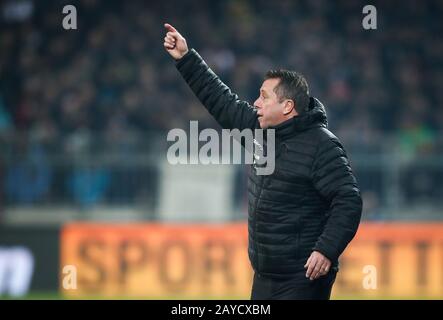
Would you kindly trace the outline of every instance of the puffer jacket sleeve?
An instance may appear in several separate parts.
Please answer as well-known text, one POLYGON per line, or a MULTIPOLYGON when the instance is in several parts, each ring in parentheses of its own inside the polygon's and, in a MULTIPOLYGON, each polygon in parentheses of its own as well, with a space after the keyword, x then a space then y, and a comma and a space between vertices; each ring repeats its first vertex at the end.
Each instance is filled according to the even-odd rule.
POLYGON ((356 234, 360 222, 362 209, 362 198, 345 151, 338 139, 334 138, 329 138, 320 143, 317 150, 312 169, 312 179, 315 187, 322 196, 327 200, 330 205, 329 210, 329 216, 325 224, 323 232, 320 236, 313 250, 320 252, 332 261, 336 261, 356 234))
POLYGON ((249 103, 239 100, 238 96, 231 91, 207 65, 198 53, 194 49, 190 49, 186 55, 176 62, 176 67, 194 93, 210 113, 223 128, 228 129, 237 129, 242 130, 246 128, 253 129, 257 127, 258 122, 255 109, 249 103))

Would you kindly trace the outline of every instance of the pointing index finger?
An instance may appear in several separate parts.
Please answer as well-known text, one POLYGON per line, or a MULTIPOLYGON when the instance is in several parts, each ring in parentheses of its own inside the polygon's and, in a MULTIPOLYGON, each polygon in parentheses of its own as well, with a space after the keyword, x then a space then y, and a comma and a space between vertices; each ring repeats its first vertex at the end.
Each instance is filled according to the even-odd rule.
POLYGON ((177 30, 171 25, 167 23, 165 23, 164 26, 167 30, 168 28, 168 31, 173 32, 177 32, 177 30))

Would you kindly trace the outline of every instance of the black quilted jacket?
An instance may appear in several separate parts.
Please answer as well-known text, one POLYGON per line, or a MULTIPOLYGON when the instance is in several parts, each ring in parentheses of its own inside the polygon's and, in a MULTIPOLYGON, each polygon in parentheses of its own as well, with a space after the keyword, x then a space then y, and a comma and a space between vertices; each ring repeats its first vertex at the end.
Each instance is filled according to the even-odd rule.
MULTIPOLYGON (((334 268, 338 268, 338 258, 355 235, 361 218, 362 201, 356 180, 353 174, 345 151, 339 140, 327 128, 327 119, 324 107, 317 99, 311 97, 308 111, 276 126, 276 149, 275 172, 270 175, 257 175, 255 165, 251 166, 248 182, 249 206, 248 204, 249 257, 255 272, 271 277, 286 278, 304 270, 304 265, 313 250, 319 251, 331 260, 334 268)), ((255 109, 248 103, 240 100, 213 72, 193 48, 183 58, 177 61, 177 68, 194 93, 223 128, 232 129, 259 128, 255 109)))

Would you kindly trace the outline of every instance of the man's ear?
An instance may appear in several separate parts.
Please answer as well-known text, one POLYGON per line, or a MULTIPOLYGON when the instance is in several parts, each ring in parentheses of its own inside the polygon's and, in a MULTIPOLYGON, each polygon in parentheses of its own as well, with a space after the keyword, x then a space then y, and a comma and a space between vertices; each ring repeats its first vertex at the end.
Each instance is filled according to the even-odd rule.
POLYGON ((283 114, 286 115, 290 114, 294 109, 295 112, 295 108, 294 101, 290 99, 287 99, 285 102, 285 104, 283 110, 283 114))

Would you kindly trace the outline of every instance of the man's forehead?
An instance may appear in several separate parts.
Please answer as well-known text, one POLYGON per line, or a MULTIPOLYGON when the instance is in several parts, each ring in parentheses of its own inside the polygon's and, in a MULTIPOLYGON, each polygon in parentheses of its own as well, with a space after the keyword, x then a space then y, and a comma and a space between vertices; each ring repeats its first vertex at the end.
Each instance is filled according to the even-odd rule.
POLYGON ((272 78, 270 79, 266 79, 263 83, 260 89, 260 90, 269 91, 273 91, 273 90, 278 83, 279 83, 280 79, 276 78, 272 78))

